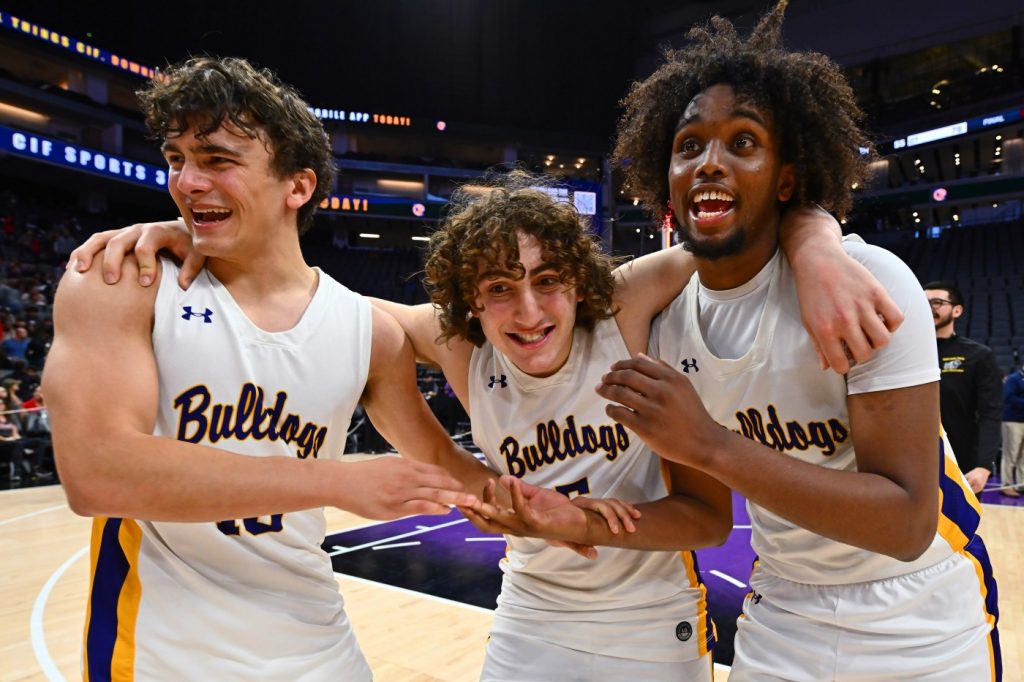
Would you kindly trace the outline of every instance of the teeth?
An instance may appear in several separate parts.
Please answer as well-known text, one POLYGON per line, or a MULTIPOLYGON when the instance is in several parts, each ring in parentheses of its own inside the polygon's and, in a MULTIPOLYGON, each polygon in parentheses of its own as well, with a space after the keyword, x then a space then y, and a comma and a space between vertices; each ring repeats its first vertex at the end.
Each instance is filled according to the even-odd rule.
POLYGON ((719 191, 709 191, 705 190, 698 194, 695 199, 696 202, 709 201, 724 201, 733 202, 734 198, 726 193, 719 191))
POLYGON ((231 212, 230 210, 217 208, 215 209, 193 210, 193 214, 201 221, 207 221, 218 220, 228 216, 231 212))
POLYGON ((534 333, 530 334, 524 333, 516 333, 515 336, 525 343, 530 343, 535 342, 541 339, 546 335, 546 331, 541 331, 534 333))

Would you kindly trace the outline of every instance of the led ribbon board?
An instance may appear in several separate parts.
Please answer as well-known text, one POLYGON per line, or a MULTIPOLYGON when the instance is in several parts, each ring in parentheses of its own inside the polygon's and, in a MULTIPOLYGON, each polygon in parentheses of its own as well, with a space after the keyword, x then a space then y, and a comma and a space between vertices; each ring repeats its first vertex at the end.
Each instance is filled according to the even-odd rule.
POLYGON ((124 157, 71 144, 55 139, 6 127, 0 125, 0 151, 31 160, 43 162, 155 189, 165 189, 167 184, 167 169, 124 157))
POLYGON ((0 11, 0 26, 37 39, 62 49, 139 76, 145 78, 152 78, 157 74, 157 69, 121 57, 110 52, 35 23, 12 15, 8 12, 0 11))

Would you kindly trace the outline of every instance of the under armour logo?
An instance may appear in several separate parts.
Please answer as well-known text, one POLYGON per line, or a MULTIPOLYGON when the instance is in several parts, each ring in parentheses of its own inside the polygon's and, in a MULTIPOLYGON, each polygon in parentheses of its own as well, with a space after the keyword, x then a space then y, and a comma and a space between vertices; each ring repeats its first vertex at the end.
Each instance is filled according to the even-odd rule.
POLYGON ((762 595, 756 592, 752 592, 751 595, 751 599, 754 604, 759 604, 762 599, 762 595))
POLYGON ((205 324, 212 323, 212 317, 213 311, 205 307, 205 312, 201 313, 193 312, 192 306, 183 306, 184 314, 180 317, 185 320, 188 320, 194 317, 202 317, 205 324))
POLYGON ((685 359, 681 361, 682 369, 683 372, 688 374, 691 369, 693 369, 695 373, 700 371, 695 357, 690 359, 685 359))
POLYGON ((498 377, 492 375, 489 382, 488 387, 493 389, 497 384, 501 388, 507 388, 507 376, 503 374, 498 377))

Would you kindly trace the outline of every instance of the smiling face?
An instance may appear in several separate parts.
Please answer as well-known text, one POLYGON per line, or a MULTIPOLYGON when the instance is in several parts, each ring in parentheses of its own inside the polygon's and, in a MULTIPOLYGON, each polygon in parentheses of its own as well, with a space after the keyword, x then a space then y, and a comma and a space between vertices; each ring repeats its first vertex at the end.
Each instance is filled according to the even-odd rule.
POLYGON ((253 139, 226 123, 209 134, 197 136, 195 126, 165 141, 162 150, 169 167, 168 189, 191 232, 196 249, 205 256, 225 258, 253 255, 267 249, 267 242, 276 237, 293 238, 297 230, 297 211, 308 199, 316 182, 311 170, 281 178, 271 167, 271 153, 261 136, 253 139))
POLYGON ((581 299, 574 286, 560 280, 558 268, 544 259, 543 249, 536 238, 520 232, 518 236, 519 262, 524 270, 512 269, 510 262, 498 269, 481 266, 474 312, 487 339, 519 369, 532 376, 543 377, 552 375, 565 364, 571 350, 576 317, 577 304, 581 299))
MULTIPOLYGON (((779 203, 790 198, 793 187, 793 168, 782 164, 773 122, 765 112, 736 96, 731 85, 713 85, 689 101, 673 140, 668 179, 672 204, 684 243, 700 259, 709 262, 748 254, 750 262, 766 262, 775 249, 780 212, 779 203)), ((744 278, 737 271, 738 285, 757 273, 760 266, 744 278)))

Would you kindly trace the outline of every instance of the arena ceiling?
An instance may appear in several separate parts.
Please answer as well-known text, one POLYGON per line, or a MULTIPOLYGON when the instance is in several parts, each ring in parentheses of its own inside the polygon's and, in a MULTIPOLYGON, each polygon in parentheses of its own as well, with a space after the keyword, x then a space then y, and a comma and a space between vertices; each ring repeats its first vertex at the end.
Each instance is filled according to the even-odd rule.
MULTIPOLYGON (((659 45, 679 42, 687 27, 718 12, 747 28, 769 1, 569 0, 328 0, 298 3, 185 0, 160 4, 133 0, 0 0, 1 9, 155 67, 195 54, 239 55, 274 69, 318 105, 353 110, 360 109, 502 127, 575 133, 607 139, 612 135, 619 101, 632 81, 654 69, 659 45)), ((793 26, 796 45, 830 52, 830 46, 853 55, 869 55, 868 35, 888 32, 887 42, 897 50, 912 32, 919 41, 942 41, 946 29, 926 27, 940 24, 944 6, 963 11, 960 0, 907 0, 891 10, 888 25, 866 6, 891 4, 881 0, 791 0, 787 28, 793 26), (866 29, 861 32, 845 13, 861 18, 866 29)), ((972 4, 970 25, 945 12, 959 30, 981 30, 988 15, 1005 22, 1014 12, 1015 0, 989 0, 985 16, 972 4)))

